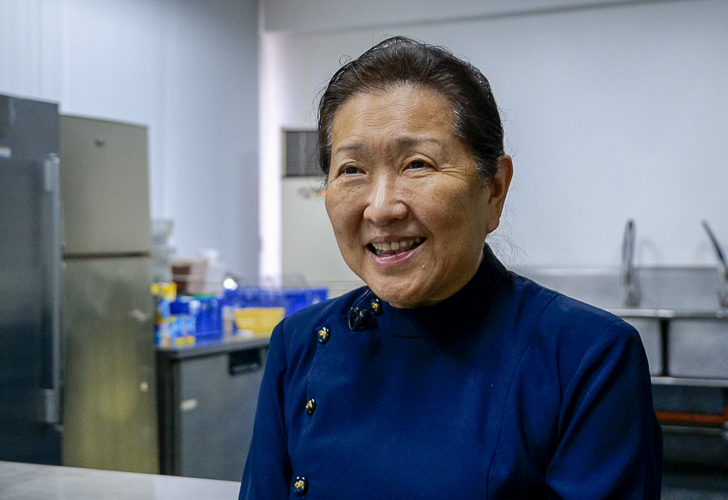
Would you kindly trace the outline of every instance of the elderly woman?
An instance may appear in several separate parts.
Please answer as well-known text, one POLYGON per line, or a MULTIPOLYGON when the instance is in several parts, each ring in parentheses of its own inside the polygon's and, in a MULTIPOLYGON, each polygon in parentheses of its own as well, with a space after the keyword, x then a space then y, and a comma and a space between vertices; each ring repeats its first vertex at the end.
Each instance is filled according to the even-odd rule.
POLYGON ((273 332, 258 404, 255 429, 240 493, 240 499, 478 499, 655 499, 660 497, 661 435, 652 407, 650 377, 639 333, 618 318, 547 289, 504 268, 485 243, 486 236, 497 228, 512 175, 512 160, 504 154, 502 124, 488 81, 476 68, 443 49, 398 36, 384 41, 341 68, 333 77, 321 99, 319 121, 320 166, 327 177, 326 207, 344 260, 368 286, 338 298, 313 306, 284 320, 273 332))

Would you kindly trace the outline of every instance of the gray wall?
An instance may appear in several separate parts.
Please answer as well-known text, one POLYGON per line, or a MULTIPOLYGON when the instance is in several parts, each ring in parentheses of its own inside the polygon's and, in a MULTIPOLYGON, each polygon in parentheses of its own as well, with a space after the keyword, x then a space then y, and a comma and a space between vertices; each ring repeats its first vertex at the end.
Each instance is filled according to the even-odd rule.
POLYGON ((217 0, 210 2, 186 0, 0 0, 0 93, 60 102, 61 112, 143 124, 149 127, 151 203, 152 215, 176 220, 175 242, 179 255, 193 255, 200 248, 219 248, 223 262, 253 278, 258 274, 258 229, 257 212, 258 156, 257 67, 258 63, 257 0, 217 0))

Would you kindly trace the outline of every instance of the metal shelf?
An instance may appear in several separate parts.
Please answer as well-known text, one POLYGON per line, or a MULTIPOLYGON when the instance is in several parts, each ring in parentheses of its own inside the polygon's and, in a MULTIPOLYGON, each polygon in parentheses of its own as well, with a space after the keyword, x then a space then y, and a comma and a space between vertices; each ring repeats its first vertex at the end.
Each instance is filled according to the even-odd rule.
POLYGON ((668 376, 652 376, 652 383, 656 385, 684 386, 703 387, 707 387, 728 388, 728 379, 702 378, 672 377, 668 376))

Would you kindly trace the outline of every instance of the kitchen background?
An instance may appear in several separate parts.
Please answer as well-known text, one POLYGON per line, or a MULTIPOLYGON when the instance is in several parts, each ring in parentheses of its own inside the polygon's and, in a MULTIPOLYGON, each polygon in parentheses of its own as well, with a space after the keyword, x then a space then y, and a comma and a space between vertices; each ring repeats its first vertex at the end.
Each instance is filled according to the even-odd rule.
MULTIPOLYGON (((407 34, 450 47, 455 53, 467 56, 490 78, 506 121, 508 148, 515 160, 516 176, 497 250, 518 265, 607 266, 619 264, 622 227, 629 216, 637 223, 636 261, 643 264, 712 264, 715 257, 699 222, 706 217, 723 239, 728 232, 728 211, 723 209, 728 142, 723 139, 728 126, 728 4, 722 0, 651 1, 583 0, 413 2, 409 0, 355 1, 220 0, 206 4, 190 0, 3 0, 0 4, 0 92, 59 102, 62 112, 148 125, 152 217, 174 219, 178 255, 192 255, 200 248, 219 248, 222 262, 249 278, 278 275, 282 271, 281 130, 313 127, 315 92, 338 67, 342 55, 354 56, 389 34, 407 34)), ((328 233, 310 235, 317 248, 339 258, 328 233)))
POLYGON ((307 0, 215 0, 0 0, 0 93, 60 103, 60 112, 148 126, 151 217, 175 221, 174 242, 179 256, 194 256, 200 248, 216 248, 227 268, 251 282, 276 283, 281 279, 336 283, 356 280, 341 261, 325 217, 316 179, 283 179, 283 132, 314 128, 316 94, 348 56, 356 56, 387 35, 404 34, 445 46, 472 61, 490 79, 506 123, 507 151, 513 155, 516 172, 503 224, 491 241, 496 251, 507 263, 525 269, 553 267, 620 269, 625 221, 634 218, 636 230, 634 263, 639 266, 715 266, 717 257, 700 223, 707 218, 720 241, 728 243, 728 212, 724 208, 728 169, 728 2, 721 0, 516 0, 416 0, 307 0))

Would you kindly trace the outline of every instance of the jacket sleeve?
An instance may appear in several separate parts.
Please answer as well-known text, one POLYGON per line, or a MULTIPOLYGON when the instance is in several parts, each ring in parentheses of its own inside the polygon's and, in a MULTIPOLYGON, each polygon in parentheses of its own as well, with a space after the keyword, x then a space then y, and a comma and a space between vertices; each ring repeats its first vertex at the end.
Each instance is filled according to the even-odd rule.
POLYGON ((559 423, 559 443, 546 474, 546 482, 558 498, 566 500, 589 499, 659 499, 662 467, 662 434, 652 406, 651 383, 646 356, 638 333, 626 323, 619 321, 610 326, 601 338, 587 349, 570 381, 564 390, 559 423))
POLYGON ((287 439, 284 420, 283 389, 287 364, 283 336, 283 321, 274 330, 272 334, 259 396, 252 439, 241 485, 239 500, 288 499, 292 471, 287 449, 287 439))

